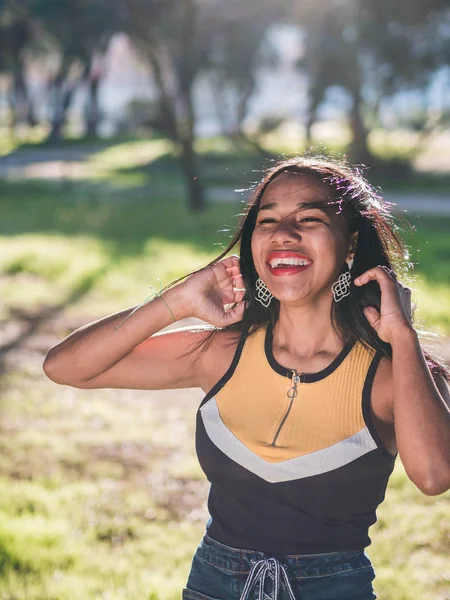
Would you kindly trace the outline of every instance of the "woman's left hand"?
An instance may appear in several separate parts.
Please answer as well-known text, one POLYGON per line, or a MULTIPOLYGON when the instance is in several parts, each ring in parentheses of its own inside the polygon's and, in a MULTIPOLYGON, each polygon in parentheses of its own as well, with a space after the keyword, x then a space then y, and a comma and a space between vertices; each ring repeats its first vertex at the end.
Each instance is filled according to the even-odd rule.
POLYGON ((400 329, 404 328, 413 329, 412 323, 411 302, 411 290, 397 281, 395 273, 391 270, 384 266, 378 266, 368 270, 354 280, 355 285, 360 286, 365 284, 372 280, 376 280, 380 286, 381 292, 381 302, 380 311, 371 306, 364 308, 364 313, 369 323, 375 330, 380 339, 388 343, 392 343, 394 333, 400 329))

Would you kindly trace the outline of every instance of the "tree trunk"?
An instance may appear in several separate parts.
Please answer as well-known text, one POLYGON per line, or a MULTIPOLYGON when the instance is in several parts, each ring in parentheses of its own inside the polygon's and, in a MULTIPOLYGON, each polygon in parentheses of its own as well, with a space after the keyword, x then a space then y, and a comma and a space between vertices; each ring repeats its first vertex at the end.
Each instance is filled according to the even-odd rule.
POLYGON ((308 112, 305 128, 305 141, 307 146, 311 146, 312 142, 312 128, 316 121, 316 112, 315 110, 310 108, 308 112))
POLYGON ((188 207, 191 212, 200 212, 206 210, 206 203, 203 186, 199 175, 198 160, 193 145, 193 139, 189 137, 180 141, 181 155, 180 156, 181 164, 184 174, 187 187, 188 199, 188 207))
POLYGON ((51 96, 51 130, 47 140, 49 142, 58 142, 62 136, 62 130, 67 118, 67 112, 72 102, 74 94, 78 85, 78 81, 73 82, 67 80, 68 64, 63 64, 61 69, 52 82, 50 90, 51 96))
POLYGON ((26 82, 25 77, 24 67, 21 61, 17 60, 14 67, 13 78, 14 83, 13 84, 14 90, 13 94, 14 98, 14 108, 16 115, 15 122, 26 122, 31 128, 38 124, 35 116, 34 109, 30 96, 26 82))
POLYGON ((85 131, 85 135, 96 137, 98 133, 98 128, 100 113, 98 99, 98 90, 100 81, 100 77, 92 76, 88 84, 88 96, 86 104, 85 116, 86 120, 85 131))
POLYGON ((74 90, 71 88, 67 91, 62 90, 62 86, 55 85, 53 92, 54 95, 53 106, 51 121, 51 130, 47 139, 47 141, 52 143, 60 141, 62 137, 62 130, 66 121, 67 111, 70 105, 74 90))
POLYGON ((312 128, 317 120, 317 112, 319 107, 323 100, 325 94, 326 88, 328 84, 322 81, 320 77, 315 76, 315 80, 311 80, 308 92, 308 110, 305 127, 305 141, 308 146, 311 146, 313 142, 312 135, 312 128))
POLYGON ((185 80, 181 76, 180 81, 180 90, 176 101, 178 110, 176 111, 178 119, 177 127, 179 143, 181 148, 181 161, 187 185, 188 199, 188 207, 191 212, 200 212, 206 209, 206 203, 202 181, 199 170, 198 158, 194 149, 195 135, 195 115, 192 94, 192 80, 189 78, 185 80))
POLYGON ((350 126, 352 133, 352 138, 350 152, 352 161, 369 166, 373 164, 373 157, 368 147, 368 134, 362 114, 362 100, 358 89, 358 91, 353 92, 353 104, 350 116, 350 126))

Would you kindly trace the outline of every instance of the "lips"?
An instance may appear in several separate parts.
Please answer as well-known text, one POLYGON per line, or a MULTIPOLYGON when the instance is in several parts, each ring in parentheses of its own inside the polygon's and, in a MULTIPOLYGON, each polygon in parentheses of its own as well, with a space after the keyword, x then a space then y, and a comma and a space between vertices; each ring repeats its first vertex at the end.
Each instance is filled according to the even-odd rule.
POLYGON ((267 265, 269 270, 272 275, 277 276, 295 275, 305 270, 311 266, 312 260, 305 255, 292 251, 273 251, 268 254, 267 261, 267 265), (285 259, 288 264, 288 260, 293 258, 302 260, 308 263, 303 265, 285 264, 278 262, 285 259), (270 261, 274 261, 276 258, 277 260, 274 267, 271 266, 270 261))
POLYGON ((267 260, 268 263, 272 258, 299 258, 311 261, 311 259, 305 255, 302 254, 298 252, 290 251, 273 251, 268 254, 266 261, 267 260))
POLYGON ((271 274, 275 276, 279 276, 292 275, 297 274, 309 268, 311 263, 303 266, 297 266, 291 265, 284 267, 279 267, 274 268, 269 265, 268 264, 268 268, 271 274))

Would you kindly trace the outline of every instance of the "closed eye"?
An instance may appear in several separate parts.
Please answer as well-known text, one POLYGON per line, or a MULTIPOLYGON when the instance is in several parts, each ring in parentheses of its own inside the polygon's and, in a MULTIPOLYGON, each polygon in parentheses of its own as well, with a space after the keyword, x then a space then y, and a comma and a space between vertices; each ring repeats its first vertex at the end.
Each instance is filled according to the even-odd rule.
MULTIPOLYGON (((306 221, 310 221, 315 222, 313 221, 319 222, 323 222, 322 219, 320 219, 316 217, 305 217, 299 221, 302 221, 300 222, 306 221)), ((271 218, 267 218, 260 221, 259 220, 259 224, 262 224, 271 222, 275 222, 275 219, 271 218)))
POLYGON ((306 217, 300 220, 303 221, 312 221, 323 222, 322 219, 320 219, 316 217, 306 217))

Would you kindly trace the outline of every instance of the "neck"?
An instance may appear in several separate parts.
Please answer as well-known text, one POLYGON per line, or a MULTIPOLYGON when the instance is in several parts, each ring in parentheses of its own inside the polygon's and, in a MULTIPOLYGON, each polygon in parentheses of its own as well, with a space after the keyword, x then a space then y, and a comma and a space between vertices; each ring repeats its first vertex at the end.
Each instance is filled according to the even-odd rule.
POLYGON ((317 297, 311 302, 296 306, 281 302, 280 307, 279 318, 273 330, 273 340, 275 345, 295 356, 307 358, 322 352, 328 352, 335 353, 341 351, 345 341, 333 330, 331 319, 331 305, 332 299, 328 296, 317 297))

